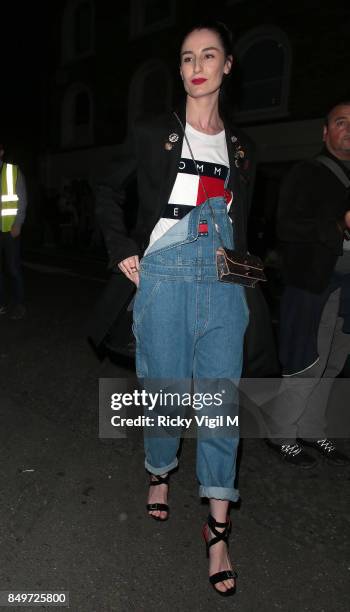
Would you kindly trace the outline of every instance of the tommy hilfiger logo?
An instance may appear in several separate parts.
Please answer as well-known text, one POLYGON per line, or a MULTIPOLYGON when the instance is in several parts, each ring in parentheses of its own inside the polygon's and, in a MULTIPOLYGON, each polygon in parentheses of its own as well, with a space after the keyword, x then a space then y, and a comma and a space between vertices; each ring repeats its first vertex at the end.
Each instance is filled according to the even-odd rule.
POLYGON ((208 225, 207 220, 201 220, 200 219, 198 228, 199 236, 208 236, 208 225))
MULTIPOLYGON (((220 179, 224 181, 226 180, 228 173, 228 167, 225 165, 202 161, 197 161, 196 164, 199 173, 204 176, 214 178, 220 179)), ((180 162, 178 167, 179 173, 184 173, 193 175, 197 175, 197 171, 194 166, 192 159, 185 158, 181 158, 180 162)))

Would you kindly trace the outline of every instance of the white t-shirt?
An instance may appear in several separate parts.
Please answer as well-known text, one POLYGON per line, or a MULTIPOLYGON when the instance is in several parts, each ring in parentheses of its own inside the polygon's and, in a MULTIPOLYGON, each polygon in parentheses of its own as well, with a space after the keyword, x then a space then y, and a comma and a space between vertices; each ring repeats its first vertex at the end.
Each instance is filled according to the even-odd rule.
MULTIPOLYGON (((186 133, 203 183, 209 197, 221 196, 225 198, 229 209, 232 201, 232 193, 225 189, 225 183, 229 175, 229 165, 226 139, 224 130, 215 135, 205 134, 194 129, 190 124, 186 123, 186 133)), ((152 232, 148 248, 163 235, 176 223, 195 207, 205 202, 206 196, 196 170, 185 138, 184 137, 178 172, 169 200, 162 217, 157 223, 152 232)))

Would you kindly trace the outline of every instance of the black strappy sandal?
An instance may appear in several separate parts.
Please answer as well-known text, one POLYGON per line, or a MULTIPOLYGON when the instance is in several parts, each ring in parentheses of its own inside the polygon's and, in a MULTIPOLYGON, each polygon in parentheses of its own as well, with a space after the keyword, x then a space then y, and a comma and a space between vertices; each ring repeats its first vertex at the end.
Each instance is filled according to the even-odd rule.
MULTIPOLYGON (((202 531, 206 546, 207 557, 209 558, 209 551, 210 547, 216 544, 220 541, 224 541, 228 548, 228 539, 231 528, 231 523, 229 519, 224 523, 217 522, 212 515, 209 514, 207 522, 204 526, 202 531), (221 533, 216 528, 222 528, 224 529, 221 533), (209 530, 214 534, 212 538, 209 530)), ((209 581, 212 585, 215 591, 220 595, 225 597, 233 595, 236 590, 236 583, 232 588, 222 591, 216 588, 215 585, 220 582, 231 579, 237 580, 238 574, 233 570, 227 570, 218 572, 209 577, 209 581)))
MULTIPOLYGON (((155 520, 164 521, 168 520, 169 512, 169 508, 168 504, 161 503, 155 502, 146 506, 148 512, 158 511, 163 512, 167 512, 167 516, 164 518, 150 514, 149 516, 155 520)), ((152 474, 152 476, 156 478, 156 480, 150 480, 149 486, 157 486, 163 484, 167 484, 168 486, 169 480, 169 473, 165 476, 157 475, 152 474)))

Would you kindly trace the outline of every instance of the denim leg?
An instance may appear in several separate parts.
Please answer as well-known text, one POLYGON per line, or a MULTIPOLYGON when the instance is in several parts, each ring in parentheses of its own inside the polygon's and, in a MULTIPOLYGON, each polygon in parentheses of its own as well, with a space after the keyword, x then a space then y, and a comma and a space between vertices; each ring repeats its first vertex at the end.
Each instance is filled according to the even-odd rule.
MULTIPOLYGON (((236 385, 241 375, 243 354, 243 339, 249 317, 243 287, 221 283, 208 283, 200 292, 197 311, 199 315, 197 320, 198 332, 194 358, 194 376, 197 384, 201 385, 200 379, 204 379, 206 387, 212 379, 211 396, 218 390, 226 400, 224 405, 219 408, 212 406, 200 413, 215 416, 222 414, 225 422, 227 415, 234 417, 238 415, 238 390, 236 385), (207 313, 203 312, 207 303, 207 313), (200 315, 202 309, 203 319, 200 315)), ((199 495, 204 497, 235 501, 239 500, 239 492, 234 485, 236 473, 236 458, 239 441, 238 427, 219 429, 212 429, 200 426, 197 433, 197 476, 200 484, 199 495)))
MULTIPOLYGON (((134 304, 133 328, 136 339, 136 373, 147 391, 151 386, 153 392, 161 390, 168 392, 189 392, 193 358, 193 335, 189 331, 189 320, 190 284, 185 282, 153 279, 141 274, 141 280, 134 304)), ((162 474, 175 468, 178 464, 177 455, 182 429, 172 428, 146 432, 144 437, 145 455, 145 468, 153 474, 162 474)), ((156 407, 152 415, 164 413, 164 409, 156 407)), ((175 409, 176 415, 181 411, 175 409)), ((165 409, 171 411, 171 407, 165 409)))

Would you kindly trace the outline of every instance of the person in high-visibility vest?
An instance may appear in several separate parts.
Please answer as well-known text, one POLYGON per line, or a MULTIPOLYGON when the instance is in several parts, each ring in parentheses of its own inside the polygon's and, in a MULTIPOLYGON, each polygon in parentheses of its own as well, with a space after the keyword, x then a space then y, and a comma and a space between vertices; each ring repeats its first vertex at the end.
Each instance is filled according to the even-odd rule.
POLYGON ((17 165, 4 162, 4 146, 0 143, 0 315, 5 315, 8 311, 7 301, 5 295, 5 284, 3 258, 6 262, 6 269, 9 275, 11 283, 10 318, 19 319, 25 315, 24 293, 20 254, 20 235, 25 216, 27 204, 27 198, 24 178, 17 165))

